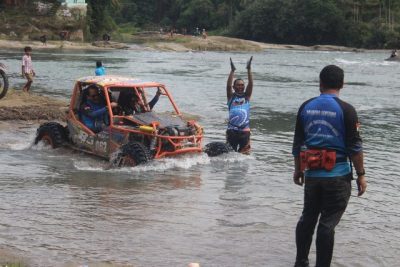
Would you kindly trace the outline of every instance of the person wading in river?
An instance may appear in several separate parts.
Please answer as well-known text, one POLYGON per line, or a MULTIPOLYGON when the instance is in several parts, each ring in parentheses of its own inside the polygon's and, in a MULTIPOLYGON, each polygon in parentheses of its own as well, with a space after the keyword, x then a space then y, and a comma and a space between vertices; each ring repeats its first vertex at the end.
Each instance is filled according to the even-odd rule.
POLYGON ((363 160, 362 142, 359 132, 359 123, 356 111, 353 106, 339 99, 339 92, 343 88, 344 74, 342 69, 334 65, 328 65, 320 73, 320 96, 310 99, 302 104, 298 111, 292 152, 294 157, 295 168, 293 176, 294 183, 301 186, 305 183, 304 194, 304 207, 296 229, 296 239, 297 253, 295 267, 304 267, 309 266, 308 256, 312 240, 313 233, 319 217, 316 241, 316 267, 330 267, 333 252, 335 228, 339 222, 347 206, 351 191, 352 167, 351 162, 353 163, 357 174, 358 196, 362 195, 367 189, 363 160))
POLYGON ((228 128, 226 134, 227 141, 234 150, 244 154, 250 154, 250 124, 249 126, 250 100, 253 89, 253 81, 251 69, 252 56, 247 63, 248 83, 245 91, 245 84, 243 80, 239 78, 233 81, 234 73, 236 69, 231 59, 230 58, 231 71, 228 78, 226 90, 227 92, 227 103, 229 111, 229 115, 228 128))
POLYGON ((24 85, 23 90, 25 92, 29 92, 31 85, 33 82, 33 78, 35 75, 35 73, 33 69, 31 56, 32 50, 32 48, 28 46, 24 48, 24 53, 25 53, 22 59, 22 67, 21 72, 22 70, 22 76, 27 79, 27 83, 24 85))

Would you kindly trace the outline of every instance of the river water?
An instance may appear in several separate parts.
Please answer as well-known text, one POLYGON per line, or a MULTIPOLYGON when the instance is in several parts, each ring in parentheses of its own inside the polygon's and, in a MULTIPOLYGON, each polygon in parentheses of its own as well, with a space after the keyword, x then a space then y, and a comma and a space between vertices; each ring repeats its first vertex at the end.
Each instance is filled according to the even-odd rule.
MULTIPOLYGON (((18 131, 13 124, 0 131, 0 248, 24 258, 32 266, 63 266, 70 263, 74 266, 101 263, 124 264, 136 266, 186 266, 191 262, 198 262, 203 266, 292 266, 295 258, 294 230, 302 209, 303 189, 292 182, 292 163, 291 148, 296 110, 303 101, 318 94, 318 74, 324 65, 336 64, 344 68, 346 84, 340 95, 342 99, 353 104, 359 112, 365 145, 366 169, 369 188, 363 197, 357 198, 355 183, 348 208, 336 231, 335 251, 332 266, 398 266, 400 259, 399 157, 400 137, 400 87, 399 83, 400 63, 382 61, 387 55, 383 53, 315 52, 273 50, 254 54, 246 53, 123 51, 98 52, 72 51, 33 51, 33 62, 38 76, 32 87, 32 91, 65 99, 69 98, 75 78, 93 74, 96 60, 102 60, 108 73, 134 76, 150 81, 158 81, 167 85, 181 110, 197 116, 200 123, 205 129, 205 143, 216 140, 223 141, 227 113, 225 88, 229 67, 229 57, 233 58, 240 76, 246 78, 245 63, 250 56, 254 55, 253 66, 255 84, 252 102, 252 156, 243 156, 235 153, 210 159, 203 155, 199 155, 160 160, 141 167, 105 170, 106 163, 98 159, 64 149, 52 150, 42 146, 31 146, 38 125, 33 122, 19 122, 18 131)), ((9 50, 0 50, 0 61, 8 65, 11 75, 11 87, 21 88, 24 82, 19 76, 22 53, 9 50)), ((309 258, 315 263, 315 244, 309 258)))

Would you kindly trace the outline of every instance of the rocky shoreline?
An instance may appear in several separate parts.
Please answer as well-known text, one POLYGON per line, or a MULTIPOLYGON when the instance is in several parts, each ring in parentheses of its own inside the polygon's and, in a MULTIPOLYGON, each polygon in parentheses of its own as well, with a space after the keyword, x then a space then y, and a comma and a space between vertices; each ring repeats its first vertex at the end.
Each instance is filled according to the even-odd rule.
POLYGON ((55 49, 76 50, 103 50, 118 49, 141 50, 174 51, 178 52, 197 51, 245 51, 254 52, 263 51, 271 49, 289 50, 322 51, 344 51, 361 52, 365 50, 355 48, 330 45, 321 45, 307 46, 284 44, 272 44, 252 41, 235 38, 220 36, 210 36, 205 39, 198 37, 177 34, 172 37, 168 35, 153 34, 144 36, 138 35, 133 38, 130 43, 125 43, 110 41, 96 41, 92 43, 61 41, 48 41, 45 45, 38 41, 0 40, 0 49, 22 49, 26 46, 30 46, 35 50, 55 49))

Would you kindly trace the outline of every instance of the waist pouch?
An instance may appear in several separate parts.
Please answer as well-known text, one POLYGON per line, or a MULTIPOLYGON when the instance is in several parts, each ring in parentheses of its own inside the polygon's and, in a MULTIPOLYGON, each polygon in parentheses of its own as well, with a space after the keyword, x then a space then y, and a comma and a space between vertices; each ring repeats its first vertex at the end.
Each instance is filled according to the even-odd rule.
POLYGON ((328 171, 331 171, 334 167, 336 163, 336 151, 334 150, 318 149, 311 149, 304 151, 300 152, 300 167, 301 171, 303 171, 307 169, 309 170, 313 170, 324 169, 328 171))

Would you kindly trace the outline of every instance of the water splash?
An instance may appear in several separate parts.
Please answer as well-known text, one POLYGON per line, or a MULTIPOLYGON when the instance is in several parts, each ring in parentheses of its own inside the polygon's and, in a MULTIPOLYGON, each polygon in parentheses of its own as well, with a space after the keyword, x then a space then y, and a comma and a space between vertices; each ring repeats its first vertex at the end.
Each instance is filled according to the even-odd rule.
POLYGON ((151 161, 145 164, 133 167, 110 168, 110 164, 108 162, 94 161, 78 159, 73 159, 73 164, 76 169, 83 171, 129 173, 140 173, 152 171, 153 172, 163 172, 174 169, 187 170, 199 165, 208 165, 218 163, 225 163, 242 162, 251 159, 255 159, 255 157, 243 155, 239 153, 230 153, 215 157, 210 158, 206 154, 202 153, 202 154, 178 156, 179 157, 164 158, 151 161))

